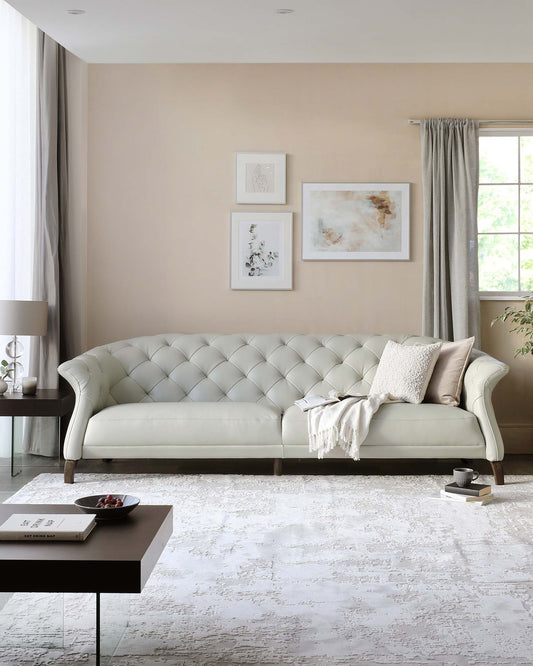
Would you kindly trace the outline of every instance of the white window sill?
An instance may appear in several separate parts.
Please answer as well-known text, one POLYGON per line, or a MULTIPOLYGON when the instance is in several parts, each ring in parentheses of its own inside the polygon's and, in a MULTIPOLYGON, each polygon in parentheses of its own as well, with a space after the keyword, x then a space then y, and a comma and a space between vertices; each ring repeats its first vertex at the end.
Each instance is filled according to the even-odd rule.
POLYGON ((530 292, 516 293, 502 293, 480 292, 479 297, 481 301, 522 301, 525 297, 533 295, 530 292))

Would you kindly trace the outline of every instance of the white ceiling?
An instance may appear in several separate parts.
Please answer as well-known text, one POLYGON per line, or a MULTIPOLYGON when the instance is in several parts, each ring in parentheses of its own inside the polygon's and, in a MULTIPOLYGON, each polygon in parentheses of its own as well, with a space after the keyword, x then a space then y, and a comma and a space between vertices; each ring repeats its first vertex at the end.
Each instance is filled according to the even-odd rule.
POLYGON ((90 63, 211 62, 239 63, 248 62, 398 62, 533 62, 533 0, 92 0, 7 0, 18 10, 73 53, 90 63), (295 13, 282 15, 275 11, 280 8, 293 8, 295 13), (66 9, 85 9, 86 14, 69 15, 66 9))

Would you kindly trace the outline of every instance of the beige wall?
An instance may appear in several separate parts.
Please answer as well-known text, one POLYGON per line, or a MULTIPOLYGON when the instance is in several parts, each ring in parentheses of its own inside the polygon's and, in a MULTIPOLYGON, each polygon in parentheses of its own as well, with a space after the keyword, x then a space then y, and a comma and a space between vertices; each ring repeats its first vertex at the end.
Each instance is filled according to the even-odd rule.
MULTIPOLYGON (((533 87, 525 84, 533 74, 533 65, 89 65, 87 346, 127 337, 169 331, 421 332, 422 226, 419 132, 406 119, 430 116, 468 116, 478 118, 528 118, 533 114, 533 87), (398 181, 411 183, 411 262, 301 262, 301 183, 308 181, 398 181), (286 210, 294 212, 294 290, 289 292, 231 291, 229 285, 229 215, 231 210, 286 210), (234 204, 234 163, 236 151, 286 152, 288 156, 287 205, 267 207, 234 204)), ((490 330, 490 319, 503 309, 503 303, 483 303, 483 348, 513 365, 512 375, 503 382, 495 397, 498 416, 513 447, 532 447, 530 407, 533 389, 531 360, 511 361, 516 341, 506 334, 504 325, 490 330)))

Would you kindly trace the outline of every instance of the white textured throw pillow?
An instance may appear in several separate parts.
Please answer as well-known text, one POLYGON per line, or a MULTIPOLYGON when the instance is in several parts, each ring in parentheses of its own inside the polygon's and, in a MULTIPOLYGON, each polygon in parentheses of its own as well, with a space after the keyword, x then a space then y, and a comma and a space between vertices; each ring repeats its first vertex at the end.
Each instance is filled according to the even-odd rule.
POLYGON ((442 345, 440 342, 427 345, 404 345, 388 340, 382 355, 369 394, 388 393, 392 399, 418 404, 422 402, 442 345))

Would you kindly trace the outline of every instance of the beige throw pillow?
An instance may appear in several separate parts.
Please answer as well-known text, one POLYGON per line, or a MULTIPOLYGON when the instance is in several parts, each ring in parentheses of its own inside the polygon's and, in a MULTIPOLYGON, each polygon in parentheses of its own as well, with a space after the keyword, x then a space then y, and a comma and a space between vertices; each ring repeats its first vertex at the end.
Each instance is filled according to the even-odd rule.
POLYGON ((475 338, 471 337, 460 341, 443 343, 437 362, 430 380, 424 401, 434 403, 456 406, 460 403, 463 379, 473 346, 475 338))
POLYGON ((414 403, 421 403, 424 398, 427 386, 437 360, 442 342, 426 345, 403 345, 389 340, 384 349, 369 394, 388 393, 391 399, 414 403))

